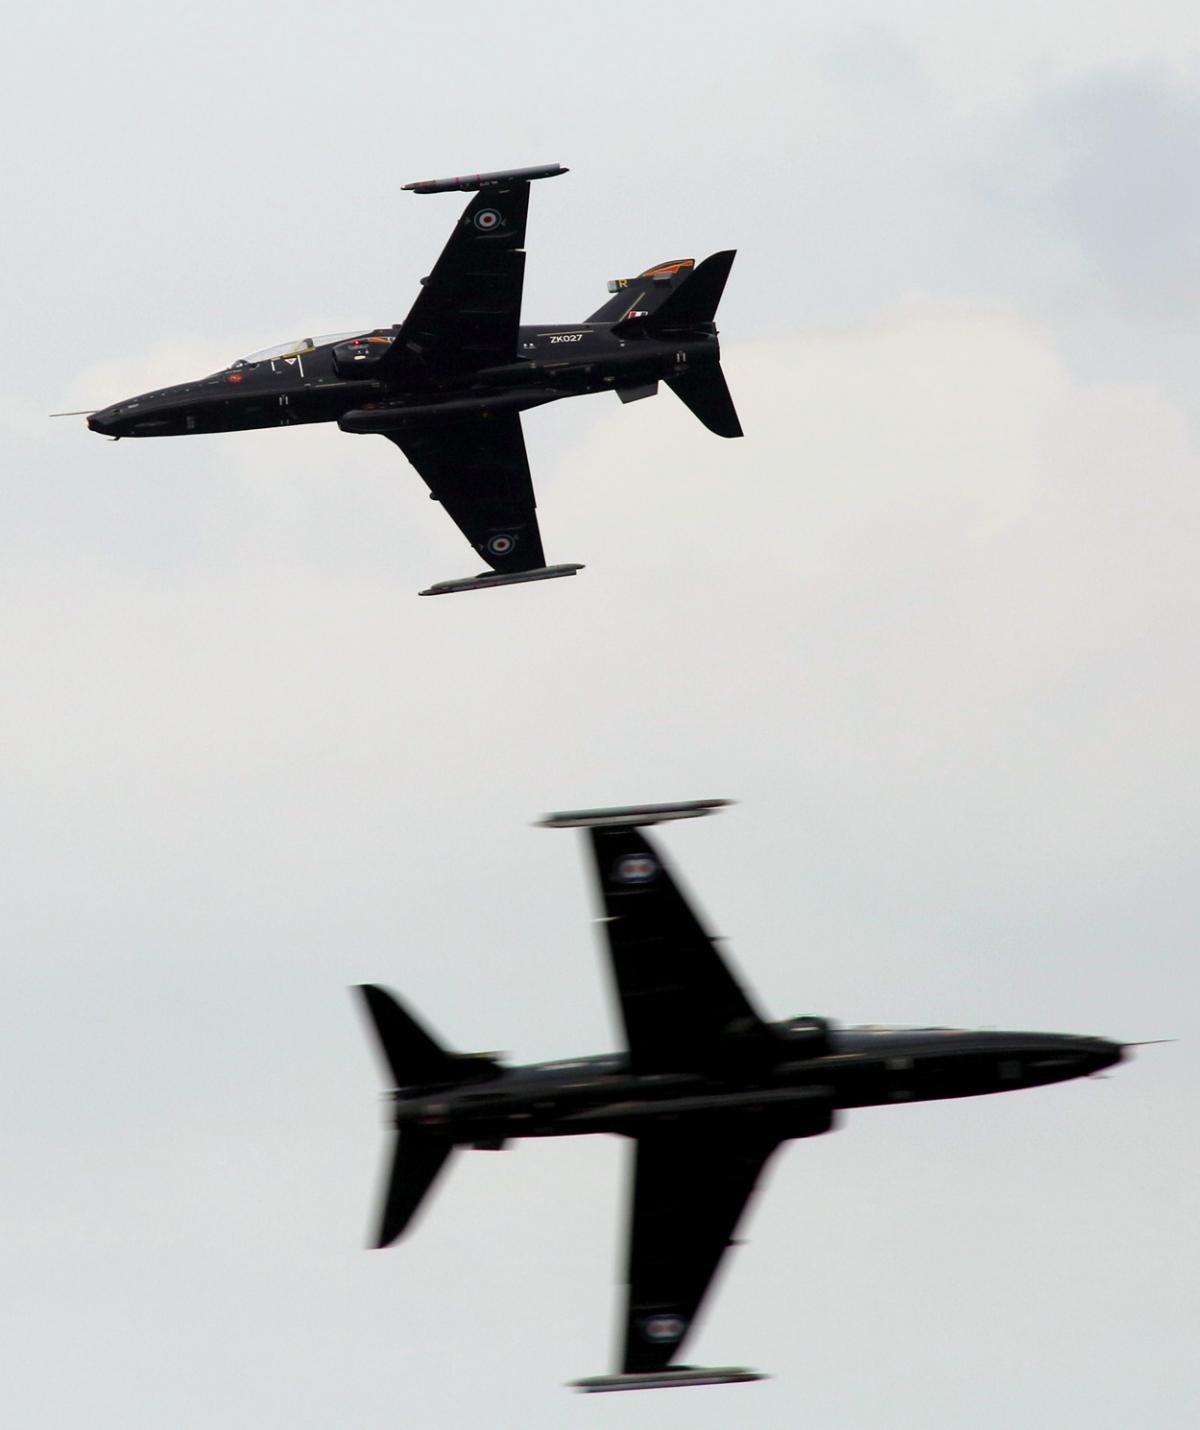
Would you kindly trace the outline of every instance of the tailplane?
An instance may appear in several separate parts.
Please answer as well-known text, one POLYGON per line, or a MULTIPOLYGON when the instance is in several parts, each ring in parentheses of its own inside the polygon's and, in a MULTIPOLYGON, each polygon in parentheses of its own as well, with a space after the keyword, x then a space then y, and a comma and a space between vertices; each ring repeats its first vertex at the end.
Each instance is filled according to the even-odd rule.
MULTIPOLYGON (((390 1086, 396 1089, 426 1089, 433 1091, 496 1076, 499 1064, 493 1056, 455 1054, 444 1049, 390 993, 374 985, 359 986, 364 1011, 372 1026, 390 1086)), ((401 1237, 421 1205, 453 1149, 453 1138, 438 1128, 408 1123, 391 1134, 377 1230, 371 1244, 382 1249, 401 1237)))
POLYGON ((377 1230, 371 1244, 379 1250, 395 1242, 407 1228, 424 1200, 453 1149, 452 1141, 416 1127, 408 1127, 393 1135, 377 1230))
POLYGON ((377 1045, 394 1088, 427 1087, 454 1085, 495 1075, 497 1061, 488 1054, 453 1054, 442 1047, 390 993, 376 985, 359 985, 364 1009, 373 1027, 377 1045))
POLYGON ((715 364, 692 368, 666 380, 671 389, 710 431, 727 438, 741 437, 743 433, 732 398, 720 365, 715 364))
MULTIPOLYGON (((733 249, 714 253, 697 266, 688 259, 647 271, 639 280, 630 280, 615 299, 595 314, 591 321, 612 321, 614 333, 622 337, 651 336, 662 341, 677 333, 684 339, 698 329, 713 335, 715 316, 736 254, 733 249)), ((672 390, 711 432, 729 438, 743 436, 741 424, 720 366, 715 362, 689 367, 666 379, 672 390)), ((653 393, 652 385, 620 393, 624 402, 653 393)))

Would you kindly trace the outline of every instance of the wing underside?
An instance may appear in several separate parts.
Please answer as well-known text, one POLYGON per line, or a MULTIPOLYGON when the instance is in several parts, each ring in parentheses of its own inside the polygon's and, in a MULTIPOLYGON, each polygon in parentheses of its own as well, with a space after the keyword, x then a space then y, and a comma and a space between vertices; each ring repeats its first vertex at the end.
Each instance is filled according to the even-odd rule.
POLYGON ((749 1066, 768 1051, 773 1037, 699 922, 661 854, 636 827, 590 827, 589 831, 605 916, 603 926, 632 1065, 638 1073, 679 1072, 722 1073, 749 1066))
POLYGON ((517 352, 525 257, 524 245, 529 193, 529 182, 515 182, 505 187, 492 187, 478 193, 461 216, 381 366, 386 375, 411 390, 437 390, 481 369, 513 362, 517 352))
POLYGON ((545 565, 532 485, 519 413, 504 413, 485 418, 470 418, 384 434, 402 451, 479 555, 497 572, 510 573, 534 570, 545 565))
MULTIPOLYGON (((391 387, 436 398, 462 391, 465 382, 484 369, 512 363, 517 354, 524 271, 529 182, 514 175, 511 180, 496 175, 467 205, 383 361, 382 372, 391 387)), ((507 575, 535 570, 545 565, 519 411, 441 417, 425 425, 400 425, 385 433, 404 453, 475 550, 496 572, 507 575)))
POLYGON ((768 1158, 780 1142, 768 1127, 746 1127, 717 1120, 649 1134, 637 1139, 622 1369, 625 1374, 662 1370, 680 1350, 716 1270, 768 1158))

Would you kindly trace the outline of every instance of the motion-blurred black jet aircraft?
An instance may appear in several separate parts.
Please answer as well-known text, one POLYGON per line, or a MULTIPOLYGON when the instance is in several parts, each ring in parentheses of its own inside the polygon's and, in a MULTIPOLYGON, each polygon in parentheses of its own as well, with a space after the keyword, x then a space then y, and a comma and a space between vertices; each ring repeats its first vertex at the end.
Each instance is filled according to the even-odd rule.
POLYGON ((712 432, 727 438, 742 433, 723 375, 714 317, 735 253, 719 251, 697 266, 691 258, 660 263, 634 278, 610 282, 611 298, 583 323, 520 325, 529 183, 568 172, 559 164, 405 185, 417 193, 476 191, 403 323, 370 331, 294 340, 240 359, 209 377, 140 395, 89 415, 90 429, 113 438, 209 433, 335 420, 344 432, 381 434, 399 447, 492 572, 468 580, 439 582, 422 595, 576 574, 580 564, 546 566, 520 419, 521 411, 566 397, 614 389, 624 403, 654 395, 661 378, 712 432))
POLYGON ((765 1164, 782 1141, 829 1132, 840 1110, 875 1105, 962 1097, 1051 1083, 1095 1073, 1121 1060, 1124 1046, 1095 1037, 937 1028, 836 1028, 820 1016, 765 1022, 700 925, 664 859, 638 826, 706 814, 725 800, 552 815, 546 826, 587 828, 603 909, 602 920, 626 1037, 626 1053, 507 1068, 493 1056, 448 1053, 381 987, 361 988, 393 1091, 390 1120, 395 1129, 376 1245, 387 1246, 403 1233, 455 1145, 498 1150, 511 1138, 619 1132, 635 1142, 631 1232, 620 1373, 574 1382, 582 1390, 605 1391, 759 1379, 752 1370, 673 1365, 765 1164))

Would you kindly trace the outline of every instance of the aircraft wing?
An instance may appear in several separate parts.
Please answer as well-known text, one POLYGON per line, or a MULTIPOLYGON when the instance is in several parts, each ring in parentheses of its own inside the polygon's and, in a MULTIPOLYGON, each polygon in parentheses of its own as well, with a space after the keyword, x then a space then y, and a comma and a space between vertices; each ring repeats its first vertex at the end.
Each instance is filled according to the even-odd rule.
POLYGON ((702 928, 661 855, 633 825, 588 827, 606 919, 603 923, 632 1066, 637 1073, 743 1070, 760 1055, 767 1054, 772 1035, 702 928))
POLYGON ((512 412, 385 433, 403 452, 479 555, 496 571, 509 574, 545 567, 532 485, 519 413, 512 412))
POLYGON ((468 204, 400 329, 399 335, 381 362, 381 371, 413 383, 432 387, 483 368, 514 362, 516 357, 525 260, 524 244, 529 192, 529 182, 517 180, 481 190, 468 204))
POLYGON ((637 1138, 623 1359, 624 1374, 662 1370, 680 1349, 764 1165, 780 1141, 767 1128, 747 1128, 716 1119, 637 1138))

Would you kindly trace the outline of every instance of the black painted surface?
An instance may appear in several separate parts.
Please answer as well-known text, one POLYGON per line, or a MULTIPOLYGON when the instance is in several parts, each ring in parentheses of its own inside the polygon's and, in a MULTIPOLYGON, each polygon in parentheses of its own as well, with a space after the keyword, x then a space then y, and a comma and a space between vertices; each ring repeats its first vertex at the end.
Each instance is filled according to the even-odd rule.
POLYGON ((839 1113, 856 1107, 983 1095, 1057 1082, 1098 1072, 1123 1058, 1122 1045, 1101 1038, 1042 1033, 934 1028, 839 1028, 812 1016, 770 1023, 762 1018, 695 914, 663 854, 639 827, 592 819, 587 831, 616 995, 627 1035, 627 1051, 546 1064, 504 1067, 494 1062, 429 1051, 426 1034, 379 989, 366 992, 380 1037, 399 1037, 385 1053, 391 1067, 438 1066, 438 1083, 400 1087, 394 1094, 393 1121, 401 1136, 381 1221, 381 1245, 400 1235, 453 1145, 500 1147, 513 1138, 618 1133, 635 1140, 635 1157, 621 1370, 646 1373, 669 1366, 686 1341, 704 1296, 768 1158, 781 1142, 832 1131, 839 1113))
MULTIPOLYGON (((663 378, 703 423, 721 436, 742 435, 719 365, 720 352, 714 318, 734 254, 720 252, 698 266, 680 259, 614 285, 617 293, 589 320, 579 324, 520 325, 529 181, 516 176, 496 175, 430 182, 421 193, 484 184, 469 202, 403 323, 267 357, 237 362, 204 378, 144 393, 91 414, 90 429, 109 437, 162 437, 336 421, 348 432, 383 434, 399 446, 484 561, 501 573, 535 570, 546 564, 520 422, 521 411, 561 398, 611 390, 637 396, 663 378)), ((561 172, 557 166, 541 166, 541 176, 561 172)))

